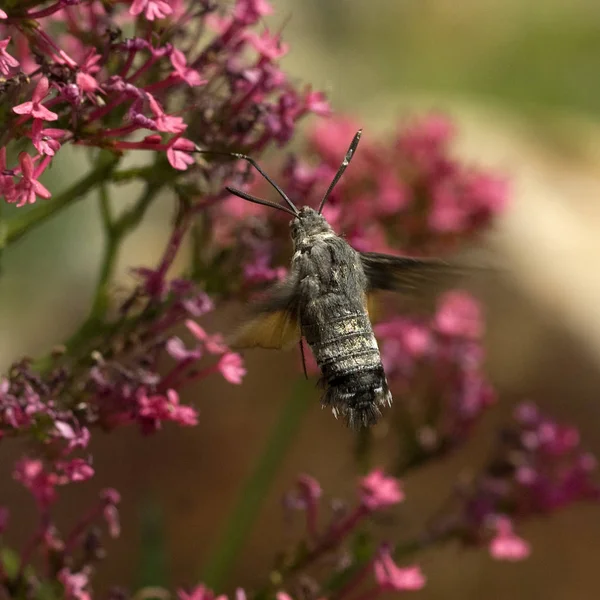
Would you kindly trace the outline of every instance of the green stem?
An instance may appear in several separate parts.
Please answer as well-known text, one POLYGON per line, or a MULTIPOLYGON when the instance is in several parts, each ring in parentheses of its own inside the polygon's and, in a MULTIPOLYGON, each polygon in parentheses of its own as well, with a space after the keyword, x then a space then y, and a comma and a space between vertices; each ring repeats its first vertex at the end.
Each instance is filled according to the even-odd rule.
POLYGON ((66 207, 71 205, 83 197, 94 187, 110 178, 111 173, 121 157, 104 151, 100 155, 96 168, 85 177, 63 192, 54 196, 50 201, 37 203, 31 210, 24 211, 16 217, 11 219, 6 223, 5 230, 0 241, 0 247, 7 247, 18 240, 66 207))
POLYGON ((314 390, 314 383, 301 379, 294 386, 291 397, 285 404, 263 452, 248 479, 241 490, 220 542, 205 566, 202 580, 214 590, 221 587, 243 546, 259 512, 261 505, 282 462, 299 428, 303 415, 311 404, 308 399, 314 390))

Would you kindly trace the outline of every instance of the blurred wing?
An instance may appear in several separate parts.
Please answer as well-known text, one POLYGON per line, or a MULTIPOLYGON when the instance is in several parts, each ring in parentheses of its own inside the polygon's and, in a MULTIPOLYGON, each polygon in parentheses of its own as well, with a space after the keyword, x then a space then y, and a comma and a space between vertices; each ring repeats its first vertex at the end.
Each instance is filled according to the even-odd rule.
POLYGON ((440 259, 403 257, 371 252, 364 252, 359 255, 368 280, 369 290, 385 290, 410 293, 417 290, 422 286, 434 279, 455 280, 466 273, 467 269, 455 266, 440 259))
POLYGON ((287 280, 276 286, 270 291, 266 299, 254 307, 246 322, 234 332, 227 340, 229 345, 235 349, 258 347, 269 349, 283 349, 291 348, 301 340, 301 331, 299 325, 296 286, 292 275, 287 280))
POLYGON ((443 292, 463 284, 465 278, 473 279, 473 274, 491 273, 494 269, 472 265, 463 265, 434 258, 421 258, 405 257, 369 252, 360 253, 362 265, 368 281, 368 292, 372 294, 378 291, 391 291, 402 294, 407 302, 431 299, 443 292))

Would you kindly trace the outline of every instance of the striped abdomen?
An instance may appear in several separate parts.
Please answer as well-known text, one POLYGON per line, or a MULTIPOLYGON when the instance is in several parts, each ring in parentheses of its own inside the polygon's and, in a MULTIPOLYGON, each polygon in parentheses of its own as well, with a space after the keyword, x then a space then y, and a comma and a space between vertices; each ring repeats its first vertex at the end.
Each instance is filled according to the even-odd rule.
POLYGON ((331 406, 335 414, 341 414, 351 426, 367 426, 375 423, 380 413, 379 406, 391 403, 391 395, 389 391, 377 343, 366 311, 358 312, 344 312, 345 314, 333 315, 319 323, 302 323, 302 330, 311 348, 322 373, 322 381, 326 390, 322 400, 323 405, 331 406))

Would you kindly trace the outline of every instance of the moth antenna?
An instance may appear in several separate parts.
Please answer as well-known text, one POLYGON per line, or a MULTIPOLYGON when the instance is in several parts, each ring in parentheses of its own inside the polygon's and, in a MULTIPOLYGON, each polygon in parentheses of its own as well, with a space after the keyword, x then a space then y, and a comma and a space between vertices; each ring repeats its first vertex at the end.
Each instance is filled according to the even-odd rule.
MULTIPOLYGON (((293 216, 297 216, 299 213, 297 208, 292 201, 278 184, 266 174, 254 159, 246 155, 238 153, 207 150, 196 148, 194 152, 198 153, 213 154, 233 157, 245 160, 253 166, 263 177, 278 193, 290 208, 287 212, 290 212, 293 216)), ((254 198, 252 201, 239 193, 234 193, 237 195, 247 200, 254 202, 258 199, 254 198)), ((265 204, 266 200, 261 202, 257 202, 270 206, 281 206, 273 203, 269 204, 265 204)))
POLYGON ((289 214, 293 217, 298 216, 293 211, 286 207, 277 203, 272 202, 253 196, 241 190, 228 186, 226 186, 227 191, 228 191, 232 194, 250 202, 274 208, 285 212, 289 214))
POLYGON ((325 204, 330 194, 343 174, 350 162, 357 148, 362 132, 361 128, 355 135, 346 154, 346 155, 332 181, 322 199, 319 206, 318 213, 321 214, 325 204))

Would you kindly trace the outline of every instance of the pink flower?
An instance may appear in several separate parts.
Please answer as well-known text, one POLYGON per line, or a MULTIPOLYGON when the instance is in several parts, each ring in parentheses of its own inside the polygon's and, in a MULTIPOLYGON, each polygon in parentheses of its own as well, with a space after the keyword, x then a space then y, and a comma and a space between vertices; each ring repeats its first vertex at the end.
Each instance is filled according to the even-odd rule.
POLYGON ((56 494, 55 487, 58 482, 56 476, 52 473, 46 473, 41 460, 24 457, 16 463, 13 475, 15 479, 24 485, 33 495, 41 508, 46 509, 56 498, 56 494))
POLYGON ((276 600, 293 600, 291 596, 287 593, 283 591, 280 591, 276 593, 276 600))
POLYGON ((181 170, 186 170, 189 165, 194 164, 194 158, 191 153, 195 150, 196 146, 192 141, 185 138, 177 138, 174 143, 170 145, 166 152, 168 161, 174 169, 181 170))
POLYGON ((165 347, 170 356, 179 362, 197 360, 201 358, 202 354, 200 348, 189 350, 186 348, 184 342, 179 338, 175 336, 168 340, 165 347))
POLYGON ((416 565, 404 568, 398 567, 395 563, 391 555, 389 546, 385 545, 379 550, 373 566, 376 580, 382 590, 389 591, 416 591, 422 589, 425 585, 425 578, 420 568, 416 565))
POLYGON ((187 127, 182 118, 168 115, 165 113, 160 105, 152 95, 148 93, 147 95, 150 108, 155 117, 154 120, 155 125, 158 131, 164 132, 179 133, 183 132, 187 127))
POLYGON ((94 76, 100 69, 100 67, 97 63, 102 60, 102 56, 93 49, 91 49, 86 56, 76 76, 76 83, 83 91, 89 93, 93 92, 99 88, 99 85, 94 76))
POLYGON ((199 340, 203 342, 207 351, 212 354, 223 354, 229 349, 225 344, 221 335, 220 334, 210 335, 205 332, 203 328, 194 321, 187 319, 185 324, 189 331, 199 340))
POLYGON ((234 18, 246 25, 251 25, 257 22, 261 17, 272 14, 273 9, 267 0, 237 0, 233 13, 234 18))
POLYGON ((80 458, 76 458, 69 461, 58 461, 56 464, 57 470, 61 473, 57 480, 57 483, 64 485, 70 482, 84 481, 90 479, 94 474, 93 468, 84 460, 80 458))
POLYGON ((176 422, 182 425, 193 426, 197 424, 198 420, 197 412, 191 407, 179 404, 179 396, 175 390, 170 389, 166 391, 166 395, 156 394, 149 396, 142 392, 138 396, 138 408, 140 416, 150 421, 150 432, 159 429, 162 421, 171 421, 176 422))
POLYGON ((469 339, 480 339, 483 333, 483 327, 479 304, 468 293, 457 291, 453 291, 445 294, 441 297, 435 317, 434 325, 438 332, 451 337, 461 337, 469 339))
POLYGON ((287 54, 290 45, 281 42, 281 36, 278 34, 273 35, 268 31, 266 30, 259 34, 251 30, 245 33, 244 38, 261 56, 271 61, 277 60, 287 54))
POLYGON ((53 121, 58 119, 58 115, 46 108, 41 104, 42 100, 46 97, 49 89, 49 82, 46 77, 42 77, 38 83, 33 93, 32 100, 21 104, 13 108, 14 112, 21 115, 29 115, 34 118, 42 119, 46 121, 53 121))
POLYGON ((58 140, 64 137, 68 133, 64 130, 51 128, 43 129, 43 120, 35 118, 33 122, 32 128, 29 136, 32 140, 34 146, 39 153, 49 156, 54 156, 56 152, 60 149, 61 145, 58 140))
POLYGON ((382 469, 376 469, 360 480, 361 501, 364 506, 372 511, 396 504, 404 500, 404 494, 397 479, 385 476, 382 469))
POLYGON ((526 541, 514 533, 511 521, 505 517, 500 517, 496 519, 495 527, 496 529, 496 534, 490 543, 489 550, 492 557, 498 560, 519 561, 528 558, 531 552, 530 544, 526 541))
POLYGON ((329 116, 331 113, 331 108, 323 92, 319 91, 314 91, 309 88, 303 97, 304 109, 319 116, 329 116))
POLYGON ((168 1, 164 0, 133 0, 132 4, 128 12, 133 16, 136 16, 145 11, 145 17, 150 21, 157 19, 162 19, 171 14, 173 11, 168 1))
POLYGON ((80 458, 76 458, 66 462, 62 461, 57 462, 56 465, 61 475, 58 479, 58 483, 63 484, 63 485, 70 482, 84 481, 91 478, 94 474, 93 468, 84 460, 80 458))
POLYGON ((65 597, 66 600, 91 600, 92 596, 85 588, 89 585, 89 578, 87 574, 83 572, 75 573, 71 573, 68 568, 63 568, 58 574, 58 580, 63 584, 65 597))
POLYGON ((208 80, 203 79, 195 69, 188 67, 186 58, 183 52, 175 48, 172 51, 170 58, 172 64, 175 70, 177 76, 191 86, 197 86, 206 83, 208 80))
POLYGON ((4 10, 0 9, 0 19, 7 19, 8 17, 7 13, 4 10))
POLYGON ((103 516, 108 526, 109 534, 111 537, 116 538, 120 535, 120 524, 117 506, 120 502, 121 498, 119 493, 115 490, 111 488, 101 491, 101 497, 105 504, 103 511, 103 516))
POLYGON ((46 199, 51 198, 51 193, 42 184, 38 182, 35 176, 33 161, 30 155, 22 151, 19 155, 19 159, 22 175, 21 179, 15 187, 16 195, 14 199, 17 203, 18 207, 28 204, 33 204, 36 200, 36 196, 46 199))
POLYGON ((189 592, 181 589, 177 590, 177 594, 178 600, 227 600, 227 596, 221 595, 215 598, 214 592, 203 584, 199 584, 189 592))
POLYGON ((5 75, 9 75, 11 69, 18 67, 20 63, 5 50, 10 42, 11 36, 3 40, 0 40, 0 72, 5 75))
POLYGON ((238 353, 226 352, 219 361, 218 366, 219 369, 224 378, 230 383, 235 384, 241 384, 243 377, 246 373, 246 370, 243 365, 243 359, 238 353))

